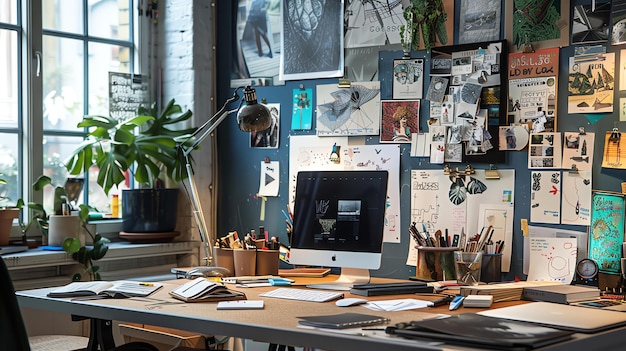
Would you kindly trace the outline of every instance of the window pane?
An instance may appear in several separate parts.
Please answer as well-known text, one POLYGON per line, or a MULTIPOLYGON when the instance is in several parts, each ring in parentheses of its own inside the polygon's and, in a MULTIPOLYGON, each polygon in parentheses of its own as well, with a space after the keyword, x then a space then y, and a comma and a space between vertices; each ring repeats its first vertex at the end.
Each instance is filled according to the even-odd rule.
POLYGON ((15 205, 18 198, 20 198, 19 190, 19 181, 18 177, 19 173, 18 168, 18 143, 16 134, 0 133, 0 161, 0 178, 4 179, 8 184, 0 184, 0 206, 15 205))
POLYGON ((76 126, 82 119, 84 113, 83 60, 84 56, 82 42, 77 40, 44 36, 43 41, 44 58, 43 63, 43 86, 44 130, 67 130, 76 131, 76 126))
POLYGON ((89 114, 94 115, 109 115, 109 72, 114 72, 129 73, 129 69, 128 54, 122 54, 128 52, 128 48, 115 45, 89 43, 89 114))
POLYGON ((0 80, 0 127, 17 127, 18 113, 18 73, 17 64, 18 60, 17 45, 17 33, 14 31, 4 30, 0 30, 0 77, 3 77, 0 80))
POLYGON ((89 36, 93 36, 111 39, 130 40, 129 21, 129 1, 116 0, 92 1, 88 4, 88 19, 89 27, 88 32, 89 36))
POLYGON ((12 24, 16 24, 17 12, 17 0, 0 0, 0 22, 3 22, 12 24))
POLYGON ((48 29, 78 34, 83 34, 83 27, 82 23, 83 13, 83 0, 42 0, 42 25, 44 29, 48 29))
MULTIPOLYGON (((43 162, 45 175, 51 178, 53 187, 47 185, 44 189, 44 208, 48 211, 52 211, 53 207, 54 193, 54 187, 59 186, 64 186, 68 175, 65 165, 65 161, 83 140, 79 137, 66 137, 45 135, 43 141, 43 147, 44 157, 43 162)), ((82 196, 77 202, 82 203, 82 196)))

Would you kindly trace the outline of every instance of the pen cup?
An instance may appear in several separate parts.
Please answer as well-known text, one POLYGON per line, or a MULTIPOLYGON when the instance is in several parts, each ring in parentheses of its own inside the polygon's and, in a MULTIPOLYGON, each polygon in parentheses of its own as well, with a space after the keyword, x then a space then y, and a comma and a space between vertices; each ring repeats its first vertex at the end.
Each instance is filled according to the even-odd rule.
POLYGON ((481 281, 486 283, 495 282, 501 282, 501 270, 502 254, 483 254, 482 256, 481 281))
POLYGON ((278 275, 279 263, 279 250, 257 250, 256 255, 256 275, 278 275))
POLYGON ((65 239, 70 237, 75 238, 79 238, 83 246, 85 241, 80 225, 80 219, 78 216, 62 215, 50 215, 48 225, 48 245, 58 247, 62 246, 65 239))
POLYGON ((455 264, 453 252, 459 248, 453 247, 430 247, 418 246, 416 273, 416 278, 425 281, 432 281, 453 280, 456 278, 455 271, 455 264))
POLYGON ((256 250, 233 249, 234 271, 234 276, 254 276, 256 271, 256 250))
POLYGON ((454 251, 454 257, 456 265, 456 276, 458 284, 471 285, 478 285, 480 281, 481 277, 482 255, 482 251, 474 252, 454 251))
POLYGON ((213 265, 215 266, 222 267, 228 269, 235 276, 235 271, 233 253, 233 249, 213 247, 213 265))

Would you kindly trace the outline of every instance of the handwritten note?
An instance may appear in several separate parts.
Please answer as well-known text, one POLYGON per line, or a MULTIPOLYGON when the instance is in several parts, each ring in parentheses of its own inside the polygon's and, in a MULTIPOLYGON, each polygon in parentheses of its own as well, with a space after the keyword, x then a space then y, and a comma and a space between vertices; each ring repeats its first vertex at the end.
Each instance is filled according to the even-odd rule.
POLYGON ((577 238, 559 238, 547 237, 549 238, 530 237, 530 243, 529 268, 528 281, 559 281, 565 284, 570 284, 573 278, 577 259, 577 238))

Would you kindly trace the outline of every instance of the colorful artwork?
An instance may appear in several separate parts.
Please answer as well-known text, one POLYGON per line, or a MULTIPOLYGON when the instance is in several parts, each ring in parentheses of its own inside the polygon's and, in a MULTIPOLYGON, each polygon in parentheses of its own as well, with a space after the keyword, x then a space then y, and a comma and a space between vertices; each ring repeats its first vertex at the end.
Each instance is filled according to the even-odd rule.
POLYGON ((624 195, 615 193, 610 193, 594 192, 592 196, 591 221, 589 229, 589 258, 595 261, 598 265, 600 272, 609 273, 620 273, 620 264, 622 245, 624 241, 624 226, 625 202, 624 195))
POLYGON ((405 101, 382 101, 382 121, 380 142, 388 142, 411 143, 412 133, 419 133, 419 116, 420 100, 407 100, 405 101))
POLYGON ((313 92, 311 88, 303 88, 293 89, 293 99, 294 97, 291 128, 294 130, 308 130, 312 128, 312 119, 313 107, 312 109, 313 92))

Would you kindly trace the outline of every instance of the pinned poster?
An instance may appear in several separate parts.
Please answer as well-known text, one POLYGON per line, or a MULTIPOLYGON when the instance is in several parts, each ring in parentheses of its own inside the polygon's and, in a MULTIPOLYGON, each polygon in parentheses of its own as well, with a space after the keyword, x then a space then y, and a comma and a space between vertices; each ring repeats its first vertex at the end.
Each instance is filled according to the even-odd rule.
POLYGON ((280 180, 279 165, 279 161, 271 161, 267 160, 261 162, 261 168, 260 183, 258 195, 261 196, 278 196, 280 180))

